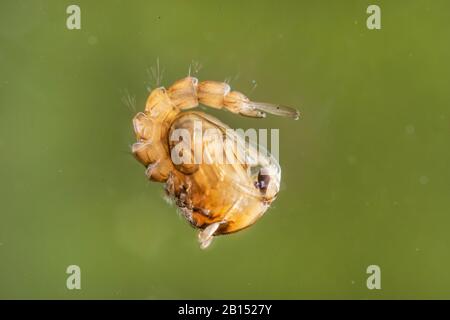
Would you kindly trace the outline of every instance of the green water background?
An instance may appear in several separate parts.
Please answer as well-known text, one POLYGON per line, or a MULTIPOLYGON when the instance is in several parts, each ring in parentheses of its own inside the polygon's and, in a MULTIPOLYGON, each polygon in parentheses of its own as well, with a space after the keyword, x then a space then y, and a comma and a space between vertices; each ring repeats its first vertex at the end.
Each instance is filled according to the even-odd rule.
POLYGON ((69 31, 66 27, 66 9, 73 1, 0 1, 0 298, 135 298, 139 299, 180 298, 347 298, 360 299, 393 298, 450 298, 450 139, 450 61, 450 1, 437 1, 75 1, 81 8, 82 30, 69 31), (200 251, 195 233, 163 199, 162 185, 146 181, 143 169, 128 152, 134 139, 131 122, 134 113, 121 102, 128 93, 136 99, 137 111, 142 110, 152 81, 147 71, 158 59, 165 70, 163 80, 165 86, 186 75, 193 59, 203 66, 198 75, 199 79, 231 80, 231 85, 256 100, 282 103, 300 108, 304 116, 300 121, 272 117, 262 120, 242 118, 223 111, 208 111, 234 128, 280 128, 282 191, 271 209, 254 227, 240 233, 217 239, 209 250, 200 251), (65 269, 73 263, 82 267, 82 290, 67 291, 65 269), (381 266, 383 289, 370 291, 366 286, 366 267, 373 264, 381 266), (367 5, 379 4, 382 11, 382 29, 373 31, 366 29, 367 5))

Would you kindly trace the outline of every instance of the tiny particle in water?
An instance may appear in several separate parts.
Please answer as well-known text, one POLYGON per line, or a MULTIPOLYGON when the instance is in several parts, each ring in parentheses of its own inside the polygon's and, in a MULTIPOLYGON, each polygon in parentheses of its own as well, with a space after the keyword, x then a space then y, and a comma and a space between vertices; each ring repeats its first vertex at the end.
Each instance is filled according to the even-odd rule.
POLYGON ((408 134, 411 135, 415 133, 415 127, 412 125, 408 125, 405 127, 405 131, 407 135, 408 134))
POLYGON ((357 160, 356 157, 352 156, 354 155, 349 155, 347 158, 348 163, 351 165, 352 165, 356 164, 357 160))
POLYGON ((99 42, 98 41, 97 37, 96 37, 92 35, 88 37, 88 43, 91 45, 95 45, 99 42))
POLYGON ((428 184, 429 180, 430 179, 426 176, 422 176, 419 178, 419 182, 423 185, 424 185, 428 184))

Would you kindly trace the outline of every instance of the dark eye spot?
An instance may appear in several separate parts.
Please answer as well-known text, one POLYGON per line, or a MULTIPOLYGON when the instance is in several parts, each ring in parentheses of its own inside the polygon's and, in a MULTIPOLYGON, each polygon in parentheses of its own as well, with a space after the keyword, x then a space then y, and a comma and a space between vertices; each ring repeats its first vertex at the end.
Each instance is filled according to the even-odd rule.
POLYGON ((263 170, 260 170, 258 174, 258 180, 259 181, 255 182, 255 185, 262 193, 266 193, 270 180, 270 176, 261 172, 263 170))

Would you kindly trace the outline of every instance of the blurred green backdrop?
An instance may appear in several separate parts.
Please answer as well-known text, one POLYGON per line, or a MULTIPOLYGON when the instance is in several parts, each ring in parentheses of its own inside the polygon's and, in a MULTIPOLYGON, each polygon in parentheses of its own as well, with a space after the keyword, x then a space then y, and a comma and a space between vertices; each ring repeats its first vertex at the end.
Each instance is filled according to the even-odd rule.
POLYGON ((450 69, 450 3, 446 1, 182 1, 34 1, 1 0, 0 13, 0 298, 151 298, 358 298, 450 298, 450 177, 449 171, 450 69), (146 181, 143 169, 128 152, 134 139, 131 122, 134 112, 121 102, 128 93, 136 98, 137 111, 143 109, 151 79, 147 71, 158 59, 165 70, 163 82, 166 86, 186 75, 193 59, 203 66, 198 75, 199 79, 231 80, 231 85, 256 100, 276 102, 298 107, 305 116, 300 121, 271 117, 263 121, 239 117, 223 111, 209 111, 234 128, 280 128, 280 158, 283 171, 282 191, 271 209, 252 229, 217 239, 208 251, 199 250, 195 233, 163 199, 162 185, 146 181), (377 3, 382 9, 382 30, 372 32, 366 28, 366 7, 377 3), (382 291, 366 289, 366 267, 374 263, 382 267, 382 291), (81 266, 83 290, 66 290, 66 269, 71 263, 81 266), (76 3, 81 7, 82 30, 66 29, 66 6, 76 3))

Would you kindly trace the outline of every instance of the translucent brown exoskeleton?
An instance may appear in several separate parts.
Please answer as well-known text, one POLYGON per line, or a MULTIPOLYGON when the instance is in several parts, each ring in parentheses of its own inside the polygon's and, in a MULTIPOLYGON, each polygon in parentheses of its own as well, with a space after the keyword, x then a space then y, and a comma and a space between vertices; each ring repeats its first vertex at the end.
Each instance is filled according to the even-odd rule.
MULTIPOLYGON (((146 168, 146 175, 151 180, 165 183, 165 192, 173 200, 189 223, 200 230, 198 238, 202 249, 208 247, 214 236, 236 232, 252 225, 264 214, 279 193, 281 170, 276 158, 269 154, 258 156, 256 162, 250 165, 239 161, 227 163, 215 161, 214 143, 203 140, 203 153, 211 158, 208 163, 174 163, 171 156, 175 144, 169 138, 175 130, 183 128, 191 131, 194 139, 196 134, 202 134, 213 127, 222 133, 221 139, 229 138, 229 127, 211 115, 194 111, 182 111, 196 107, 200 104, 217 109, 224 108, 234 113, 249 117, 264 118, 266 113, 298 119, 299 115, 297 110, 279 105, 266 103, 252 102, 244 94, 231 90, 227 83, 212 81, 199 82, 196 78, 189 76, 176 82, 167 89, 161 87, 153 90, 148 97, 144 111, 137 114, 133 120, 134 129, 138 141, 132 145, 132 151, 135 156, 146 168), (200 133, 193 131, 195 122, 201 122, 202 128, 200 133)), ((256 147, 246 144, 240 136, 233 136, 237 143, 251 149, 256 147)))

